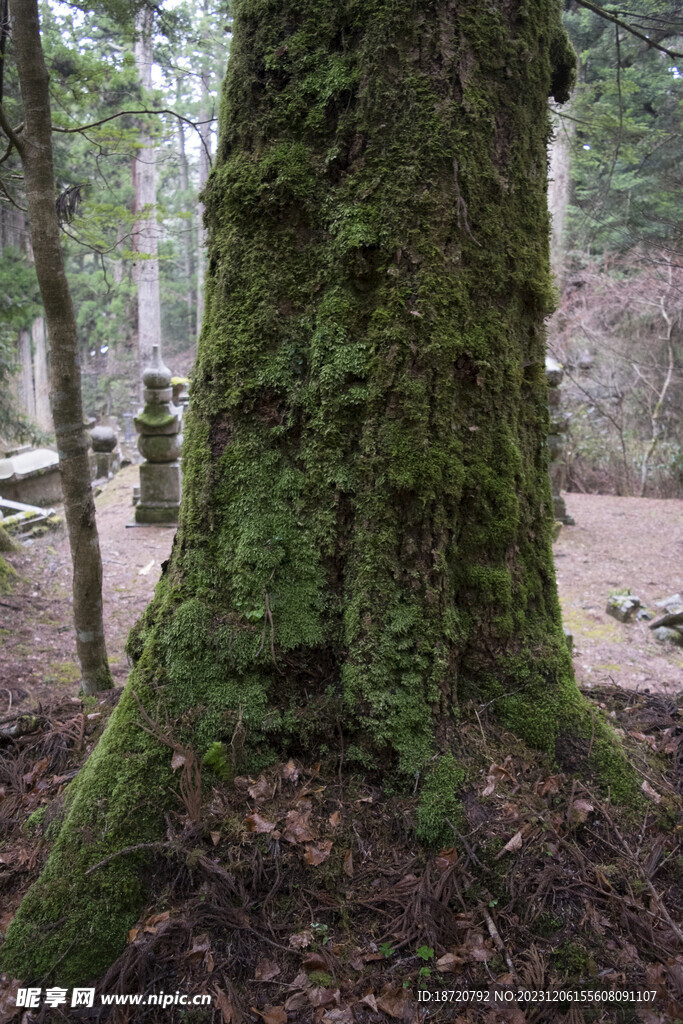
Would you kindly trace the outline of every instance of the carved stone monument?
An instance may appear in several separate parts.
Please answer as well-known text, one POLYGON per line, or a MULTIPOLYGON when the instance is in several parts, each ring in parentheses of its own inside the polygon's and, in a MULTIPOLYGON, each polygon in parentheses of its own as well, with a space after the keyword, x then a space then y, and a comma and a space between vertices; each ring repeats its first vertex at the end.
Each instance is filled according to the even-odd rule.
POLYGON ((139 435, 138 448, 144 459, 140 466, 140 498, 135 507, 135 523, 140 524, 172 524, 177 522, 181 495, 181 480, 180 457, 182 441, 182 410, 175 406, 172 399, 171 372, 163 363, 158 345, 153 345, 151 364, 143 373, 144 390, 143 394, 145 405, 133 422, 139 435))
POLYGON ((117 437, 113 429, 108 426, 100 425, 93 428, 90 433, 94 459, 94 474, 96 479, 109 479, 118 468, 118 459, 115 452, 117 445, 117 437))

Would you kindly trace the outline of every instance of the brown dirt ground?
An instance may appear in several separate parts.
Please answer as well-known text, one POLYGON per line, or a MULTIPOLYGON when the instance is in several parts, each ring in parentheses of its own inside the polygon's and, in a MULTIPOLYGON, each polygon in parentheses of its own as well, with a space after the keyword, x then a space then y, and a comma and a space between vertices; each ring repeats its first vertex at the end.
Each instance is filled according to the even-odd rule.
POLYGON ((579 684, 585 688, 613 684, 626 688, 674 695, 683 691, 683 648, 657 641, 645 621, 622 624, 605 613, 606 604, 610 591, 626 588, 639 597, 645 607, 655 612, 654 602, 683 591, 683 501, 572 493, 565 495, 568 511, 576 519, 576 526, 563 528, 555 547, 557 576, 565 626, 575 637, 575 667, 579 684))
MULTIPOLYGON (((650 608, 658 600, 683 589, 683 501, 572 494, 566 495, 568 510, 578 525, 564 528, 555 546, 558 581, 566 627, 574 634, 575 664, 580 686, 613 685, 672 695, 683 690, 683 649, 657 642, 645 622, 621 624, 604 613, 609 591, 627 586, 650 608)), ((61 531, 34 540, 21 554, 8 556, 22 577, 13 594, 0 601, 0 715, 6 713, 11 695, 12 709, 76 692, 78 679, 70 611, 71 564, 66 533, 61 531)), ((127 528, 133 514, 131 494, 138 477, 137 467, 129 466, 116 476, 96 499, 104 569, 105 622, 111 666, 117 685, 122 685, 129 670, 124 648, 128 631, 149 602, 160 573, 161 562, 169 556, 174 531, 161 527, 127 528)))
MULTIPOLYGON (((7 556, 22 578, 12 594, 1 598, 0 613, 0 717, 6 712, 11 691, 13 709, 76 693, 79 676, 71 619, 71 561, 66 533, 63 529, 36 539, 21 554, 7 556)), ((138 482, 138 467, 129 465, 108 483, 96 500, 104 573, 105 626, 110 664, 117 685, 124 684, 129 668, 124 648, 128 632, 151 598, 160 574, 160 564, 169 556, 174 530, 162 527, 127 527, 133 518, 132 489, 138 482)))

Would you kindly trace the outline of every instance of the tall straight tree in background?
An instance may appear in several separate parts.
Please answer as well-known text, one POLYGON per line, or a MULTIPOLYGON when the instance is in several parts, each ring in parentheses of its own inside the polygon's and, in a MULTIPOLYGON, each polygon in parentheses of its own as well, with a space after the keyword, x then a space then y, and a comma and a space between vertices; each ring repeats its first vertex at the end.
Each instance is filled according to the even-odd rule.
POLYGON ((73 566, 73 596, 76 642, 84 692, 90 693, 113 686, 104 639, 102 596, 102 569, 88 454, 88 441, 83 421, 80 367, 76 324, 60 243, 52 153, 49 78, 42 53, 37 0, 12 0, 10 7, 13 48, 23 101, 23 126, 13 129, 0 105, 0 125, 11 147, 17 148, 23 166, 31 242, 51 345, 50 378, 50 400, 58 449, 60 472, 73 566))
MULTIPOLYGON (((154 142, 149 133, 149 125, 143 124, 138 150, 133 159, 134 210, 138 216, 133 229, 133 244, 138 256, 136 263, 136 278, 138 297, 138 340, 141 369, 149 364, 153 345, 161 345, 161 317, 159 285, 158 236, 156 184, 156 159, 154 142)), ((143 99, 147 100, 152 88, 153 44, 153 9, 143 6, 136 17, 135 61, 138 71, 143 99)))
MULTIPOLYGON (((579 695, 562 627, 551 553, 552 508, 548 478, 544 319, 551 303, 547 199, 548 94, 566 100, 575 65, 554 0, 456 0, 237 0, 232 54, 225 83, 217 163, 205 191, 209 240, 207 303, 184 448, 184 498, 176 544, 154 600, 128 642, 135 669, 100 744, 69 790, 68 812, 42 877, 25 898, 0 953, 2 967, 18 976, 85 982, 121 951, 144 898, 145 848, 164 836, 164 810, 175 798, 170 750, 150 734, 149 719, 172 723, 174 741, 202 756, 218 741, 232 742, 236 765, 246 772, 296 751, 306 757, 325 743, 349 764, 374 765, 393 786, 423 785, 427 807, 455 797, 460 705, 468 699, 487 704, 507 729, 566 764, 571 759, 619 799, 634 788, 617 742, 579 695)), ((418 837, 436 842, 449 825, 418 809, 418 837)))
MULTIPOLYGON (((210 30, 208 14, 209 10, 209 0, 203 0, 203 10, 201 39, 203 43, 200 86, 199 127, 201 142, 199 149, 199 192, 202 193, 209 176, 211 160, 211 127, 209 121, 209 114, 211 103, 209 72, 208 39, 210 30)), ((197 203, 198 241, 197 264, 197 338, 201 331, 205 306, 205 294, 206 232, 204 222, 205 207, 201 198, 197 203)))

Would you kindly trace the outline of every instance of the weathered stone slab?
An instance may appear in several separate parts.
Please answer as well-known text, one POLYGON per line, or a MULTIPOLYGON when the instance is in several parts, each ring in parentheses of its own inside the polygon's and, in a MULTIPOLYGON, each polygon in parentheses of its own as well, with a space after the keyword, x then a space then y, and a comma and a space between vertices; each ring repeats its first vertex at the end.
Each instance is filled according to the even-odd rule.
POLYGON ((61 479, 59 469, 59 461, 57 452, 45 447, 28 451, 0 460, 0 494, 10 500, 42 506, 62 501, 61 479))

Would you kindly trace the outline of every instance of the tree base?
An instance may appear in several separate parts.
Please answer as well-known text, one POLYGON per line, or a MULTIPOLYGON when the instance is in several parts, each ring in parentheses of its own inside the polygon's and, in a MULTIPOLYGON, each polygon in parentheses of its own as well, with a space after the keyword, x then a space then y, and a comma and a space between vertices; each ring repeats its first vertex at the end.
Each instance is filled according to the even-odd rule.
MULTIPOLYGON (((276 961, 279 980, 291 985, 303 962, 309 981, 298 983, 303 1006, 310 1007, 316 988, 330 989, 330 1006, 342 1007, 372 990, 378 1000, 407 999, 401 982, 408 979, 413 1003, 419 988, 470 987, 530 985, 531 948, 541 960, 544 986, 605 988, 604 970, 626 973, 626 987, 643 986, 645 966, 673 948, 676 936, 667 917, 681 896, 675 856, 658 875, 655 904, 645 869, 656 846, 664 860, 673 849, 672 824, 681 809, 655 755, 647 767, 661 801, 620 807, 609 801, 585 760, 586 744, 578 738, 569 749, 576 771, 562 774, 547 755, 533 751, 475 706, 466 707, 452 756, 439 759, 417 795, 387 783, 388 773, 355 765, 350 749, 331 751, 321 766, 288 761, 249 777, 220 778, 230 769, 229 751, 215 749, 204 768, 204 791, 212 794, 198 821, 187 815, 188 786, 169 769, 172 753, 134 724, 135 698, 127 691, 105 736, 67 797, 67 817, 39 826, 48 842, 57 836, 46 870, 25 899, 0 951, 0 968, 25 981, 44 979, 67 986, 94 982, 118 958, 105 983, 174 951, 179 978, 186 965, 183 951, 194 935, 209 931, 213 959, 225 963, 236 1005, 249 1005, 283 1004, 293 990, 258 984, 257 960, 276 961), (118 826, 105 847, 92 814, 108 786, 113 791, 107 814, 118 826), (625 970, 627 939, 643 959, 625 970), (164 828, 161 815, 162 792, 171 811, 164 828), (138 746, 123 759, 122 738, 138 746), (606 945, 605 932, 620 941, 606 945), (637 827, 641 849, 631 840, 637 827)), ((628 712, 628 726, 637 731, 638 721, 628 712)))

